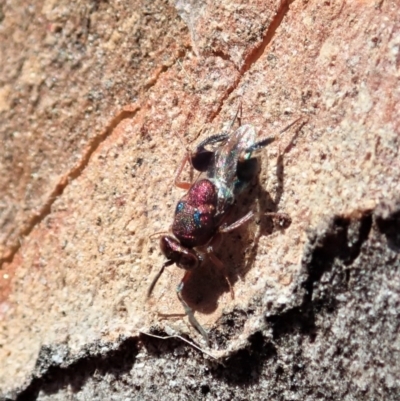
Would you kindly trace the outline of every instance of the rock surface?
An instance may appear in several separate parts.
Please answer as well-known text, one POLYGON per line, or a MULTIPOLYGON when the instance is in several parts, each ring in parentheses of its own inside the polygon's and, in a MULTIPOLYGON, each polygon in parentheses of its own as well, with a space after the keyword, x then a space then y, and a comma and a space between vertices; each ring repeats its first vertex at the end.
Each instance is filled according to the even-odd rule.
POLYGON ((0 398, 23 400, 185 399, 234 400, 252 399, 303 400, 397 399, 400 392, 400 258, 399 254, 400 198, 400 14, 397 2, 281 1, 221 2, 167 1, 113 2, 69 3, 46 0, 27 7, 24 2, 2 5, 0 11, 0 43, 3 62, 0 66, 0 110, 2 147, 0 185, 1 268, 0 287, 0 398), (181 190, 173 186, 174 173, 185 152, 185 147, 229 126, 241 102, 243 123, 252 123, 261 138, 276 134, 277 140, 261 153, 261 171, 258 179, 240 199, 233 217, 239 218, 250 210, 289 213, 292 223, 284 229, 265 216, 226 235, 217 253, 229 271, 236 297, 232 301, 224 277, 207 262, 186 285, 183 295, 211 336, 210 350, 187 321, 174 291, 183 274, 173 266, 163 274, 150 301, 145 302, 147 287, 164 261, 153 233, 167 231, 181 190), (195 341, 203 351, 186 343, 195 341))

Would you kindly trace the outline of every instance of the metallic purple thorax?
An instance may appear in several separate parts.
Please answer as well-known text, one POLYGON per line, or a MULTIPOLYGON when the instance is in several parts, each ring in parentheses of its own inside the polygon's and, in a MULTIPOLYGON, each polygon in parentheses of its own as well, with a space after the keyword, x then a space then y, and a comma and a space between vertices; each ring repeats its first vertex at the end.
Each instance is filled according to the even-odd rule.
POLYGON ((215 220, 215 214, 217 202, 217 191, 214 184, 209 179, 201 179, 193 184, 188 192, 178 203, 176 208, 172 231, 175 236, 183 246, 191 248, 194 247, 204 245, 213 237, 218 226, 215 220))

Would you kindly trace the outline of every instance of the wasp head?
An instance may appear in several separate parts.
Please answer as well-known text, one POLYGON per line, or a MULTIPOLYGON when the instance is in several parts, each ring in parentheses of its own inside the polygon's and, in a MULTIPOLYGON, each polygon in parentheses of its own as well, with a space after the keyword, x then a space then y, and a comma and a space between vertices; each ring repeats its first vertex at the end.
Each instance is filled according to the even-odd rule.
POLYGON ((179 241, 175 238, 171 236, 162 236, 160 240, 160 247, 162 252, 166 257, 170 261, 176 264, 177 266, 186 270, 190 270, 194 269, 200 265, 201 259, 197 253, 193 250, 185 247, 181 245, 179 241))

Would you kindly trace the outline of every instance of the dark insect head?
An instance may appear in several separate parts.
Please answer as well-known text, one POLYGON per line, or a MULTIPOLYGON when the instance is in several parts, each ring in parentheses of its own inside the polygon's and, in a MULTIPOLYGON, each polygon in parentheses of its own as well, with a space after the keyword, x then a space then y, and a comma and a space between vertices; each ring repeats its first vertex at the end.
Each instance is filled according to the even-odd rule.
POLYGON ((200 265, 201 259, 197 253, 192 249, 187 248, 181 245, 177 239, 172 236, 162 236, 160 239, 160 247, 162 252, 168 260, 176 264, 177 266, 186 270, 190 270, 194 269, 200 265))

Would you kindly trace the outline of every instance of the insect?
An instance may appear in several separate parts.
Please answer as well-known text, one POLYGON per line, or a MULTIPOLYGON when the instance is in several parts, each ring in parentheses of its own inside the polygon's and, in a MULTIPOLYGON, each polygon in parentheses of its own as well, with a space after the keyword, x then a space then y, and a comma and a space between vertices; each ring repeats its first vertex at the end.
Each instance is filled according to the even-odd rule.
POLYGON ((184 276, 177 288, 177 295, 192 325, 209 344, 208 335, 195 317, 193 311, 182 297, 182 291, 193 271, 201 265, 206 255, 213 264, 223 272, 228 283, 232 298, 234 298, 234 292, 221 260, 215 255, 214 250, 219 244, 223 233, 227 233, 237 228, 248 221, 254 216, 254 212, 250 211, 237 221, 229 223, 229 215, 237 196, 252 180, 258 171, 258 163, 257 158, 252 156, 254 152, 265 147, 274 141, 275 137, 268 137, 257 142, 255 128, 248 124, 242 125, 239 119, 239 129, 231 130, 241 108, 239 108, 227 132, 211 136, 201 142, 193 153, 188 153, 183 160, 175 176, 175 185, 188 191, 177 203, 170 235, 162 235, 160 239, 160 249, 167 259, 153 280, 147 292, 147 298, 150 296, 158 280, 166 268, 174 264, 185 270, 184 276), (194 183, 180 182, 179 177, 188 161, 194 169, 201 173, 194 183))

